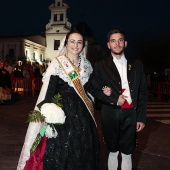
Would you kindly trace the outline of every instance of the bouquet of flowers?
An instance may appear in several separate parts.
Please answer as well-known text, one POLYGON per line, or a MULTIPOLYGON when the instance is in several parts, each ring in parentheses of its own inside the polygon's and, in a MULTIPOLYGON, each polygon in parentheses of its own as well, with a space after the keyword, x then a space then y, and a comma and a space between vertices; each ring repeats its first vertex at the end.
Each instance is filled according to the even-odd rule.
POLYGON ((34 152, 39 144, 44 135, 46 135, 46 137, 50 138, 54 137, 55 139, 57 135, 57 132, 54 126, 54 124, 56 124, 60 125, 64 124, 65 120, 66 117, 64 112, 62 109, 63 106, 62 105, 59 101, 61 98, 62 97, 58 94, 52 98, 52 103, 46 103, 46 101, 42 101, 41 103, 37 105, 39 107, 40 111, 35 110, 31 111, 27 120, 27 122, 42 122, 42 126, 34 142, 30 151, 30 152, 34 152))

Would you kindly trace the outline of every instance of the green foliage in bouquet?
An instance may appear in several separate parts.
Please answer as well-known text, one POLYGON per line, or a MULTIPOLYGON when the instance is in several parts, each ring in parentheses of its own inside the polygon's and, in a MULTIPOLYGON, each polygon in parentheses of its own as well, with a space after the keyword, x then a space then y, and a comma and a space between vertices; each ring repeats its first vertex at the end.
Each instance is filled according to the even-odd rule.
MULTIPOLYGON (((27 118, 26 123, 35 122, 43 122, 45 118, 45 116, 42 116, 40 111, 34 110, 32 112, 31 110, 28 116, 28 120, 27 118)), ((62 108, 63 106, 59 101, 62 99, 60 94, 59 93, 57 94, 52 98, 51 102, 57 105, 62 108)), ((38 104, 37 107, 40 109, 43 104, 48 103, 46 102, 48 101, 44 100, 38 104)))
POLYGON ((39 133, 37 134, 36 139, 35 139, 33 144, 30 150, 31 153, 35 152, 35 151, 42 139, 45 133, 47 126, 44 126, 44 124, 41 128, 39 133))
MULTIPOLYGON (((54 125, 46 122, 46 126, 45 124, 41 127, 40 131, 37 135, 30 150, 31 153, 35 152, 35 151, 37 147, 41 141, 46 131, 47 126, 49 125, 52 129, 53 133, 55 132, 54 129, 54 125)), ((46 117, 42 115, 40 111, 35 110, 34 110, 29 113, 28 118, 26 122, 28 123, 33 122, 44 122, 44 121, 46 117)), ((57 94, 52 98, 51 103, 53 103, 57 105, 62 108, 63 106, 59 101, 62 99, 60 94, 59 93, 57 94)), ((38 104, 37 106, 41 111, 41 106, 46 103, 49 103, 45 100, 44 100, 38 104)))
POLYGON ((41 115, 41 113, 39 111, 35 110, 32 111, 31 110, 28 116, 28 120, 27 118, 26 123, 35 122, 43 122, 45 118, 45 116, 41 115))
POLYGON ((57 105, 62 108, 63 108, 63 105, 58 101, 62 99, 60 94, 59 93, 57 94, 53 97, 51 102, 57 105))

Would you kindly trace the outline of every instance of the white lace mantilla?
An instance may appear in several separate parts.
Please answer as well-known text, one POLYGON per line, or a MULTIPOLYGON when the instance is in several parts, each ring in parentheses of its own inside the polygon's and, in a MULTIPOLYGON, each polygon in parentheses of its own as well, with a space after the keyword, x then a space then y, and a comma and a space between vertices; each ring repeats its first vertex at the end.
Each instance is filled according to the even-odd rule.
MULTIPOLYGON (((64 71, 56 59, 54 61, 53 59, 53 64, 54 66, 52 70, 46 74, 46 72, 43 77, 43 82, 46 81, 46 77, 47 77, 50 75, 48 74, 53 75, 57 75, 66 82, 68 82, 68 83, 71 87, 75 87, 74 86, 68 76, 64 71)), ((89 61, 86 58, 82 57, 81 56, 81 61, 80 66, 81 70, 80 72, 80 76, 79 78, 83 86, 87 81, 88 81, 89 77, 93 70, 91 65, 89 61)))

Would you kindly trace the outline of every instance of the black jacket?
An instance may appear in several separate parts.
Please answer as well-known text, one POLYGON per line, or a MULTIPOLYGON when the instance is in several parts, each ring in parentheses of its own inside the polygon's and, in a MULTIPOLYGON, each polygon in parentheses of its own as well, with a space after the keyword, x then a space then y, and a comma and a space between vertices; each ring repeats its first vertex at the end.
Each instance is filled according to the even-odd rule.
MULTIPOLYGON (((122 93, 121 80, 119 73, 113 61, 113 57, 110 55, 109 57, 96 63, 94 66, 94 70, 91 78, 90 79, 91 88, 90 93, 97 99, 101 101, 105 106, 106 107, 118 108, 117 103, 119 97, 122 93), (112 92, 111 96, 107 96, 103 93, 102 89, 105 85, 112 88, 112 92), (109 104, 113 102, 113 105, 109 104)), ((131 62, 127 60, 127 77, 129 85, 132 101, 133 104, 137 114, 137 122, 141 122, 145 123, 146 122, 147 102, 147 88, 146 77, 144 71, 142 62, 138 60, 135 60, 131 62)))

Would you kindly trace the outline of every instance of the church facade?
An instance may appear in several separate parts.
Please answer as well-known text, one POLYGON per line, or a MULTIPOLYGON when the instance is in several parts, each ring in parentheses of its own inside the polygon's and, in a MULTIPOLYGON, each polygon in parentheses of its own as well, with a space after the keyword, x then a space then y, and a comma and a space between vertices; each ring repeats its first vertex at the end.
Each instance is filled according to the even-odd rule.
POLYGON ((40 63, 44 61, 49 61, 53 59, 51 58, 54 58, 61 41, 64 37, 70 30, 71 28, 71 24, 68 20, 67 15, 68 5, 61 0, 55 0, 55 3, 50 5, 49 9, 51 12, 51 18, 49 22, 46 26, 45 36, 35 35, 26 36, 8 37, 1 37, 0 40, 0 61, 6 61, 4 60, 15 61, 23 60, 26 61, 35 62, 35 61, 40 63))

